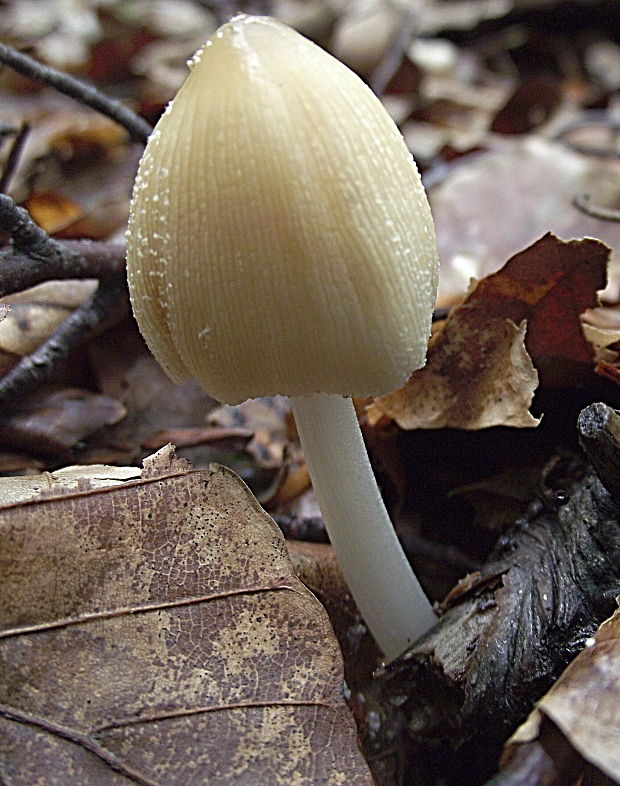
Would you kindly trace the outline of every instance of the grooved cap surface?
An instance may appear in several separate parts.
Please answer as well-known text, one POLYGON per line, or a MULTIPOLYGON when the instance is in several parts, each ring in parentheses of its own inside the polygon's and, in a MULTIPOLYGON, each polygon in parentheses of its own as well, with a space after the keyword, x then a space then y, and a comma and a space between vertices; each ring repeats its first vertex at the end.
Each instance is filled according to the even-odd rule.
POLYGON ((377 98, 353 72, 295 31, 267 17, 238 16, 219 29, 190 62, 190 74, 154 130, 142 159, 134 190, 128 238, 128 275, 134 314, 153 353, 173 380, 194 376, 213 397, 229 403, 271 394, 302 395, 318 392, 365 396, 385 393, 401 385, 424 362, 437 281, 437 252, 429 206, 415 165, 398 130, 377 98))

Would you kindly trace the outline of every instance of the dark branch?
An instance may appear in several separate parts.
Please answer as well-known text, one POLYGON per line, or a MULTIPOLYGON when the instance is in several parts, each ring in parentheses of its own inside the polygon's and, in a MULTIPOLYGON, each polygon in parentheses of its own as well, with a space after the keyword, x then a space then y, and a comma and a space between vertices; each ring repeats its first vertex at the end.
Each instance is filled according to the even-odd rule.
POLYGON ((34 257, 51 261, 60 254, 59 244, 48 236, 46 232, 37 225, 26 210, 18 206, 7 194, 0 194, 0 230, 10 235, 13 248, 24 253, 30 257, 34 257))
POLYGON ((18 129, 8 154, 4 167, 0 176, 0 192, 3 193, 7 192, 11 180, 17 168, 30 128, 29 124, 25 123, 18 129))
POLYGON ((55 69, 42 64, 30 57, 7 45, 0 43, 0 62, 4 63, 28 78, 49 86, 112 119, 127 130, 132 139, 145 144, 152 130, 149 123, 126 107, 122 103, 103 94, 93 86, 55 69))
POLYGON ((589 194, 577 194, 572 201, 573 206, 585 214, 592 217, 602 220, 614 222, 620 222, 620 210, 593 205, 589 194))
POLYGON ((48 280, 78 278, 117 279, 124 276, 125 262, 125 249, 122 243, 101 242, 88 240, 58 241, 51 238, 34 222, 26 210, 16 205, 10 197, 0 194, 0 231, 11 235, 11 242, 0 253, 0 298, 25 289, 48 280))
POLYGON ((125 268, 125 248, 123 243, 85 240, 58 241, 58 254, 49 259, 35 259, 24 253, 16 253, 9 247, 0 253, 0 298, 50 280, 94 278, 100 279, 123 277, 125 268))
POLYGON ((31 354, 25 357, 7 374, 0 381, 0 402, 7 404, 31 388, 49 380, 55 376, 61 364, 74 349, 98 333, 121 320, 129 311, 125 279, 125 249, 122 243, 97 242, 85 240, 69 241, 58 241, 49 237, 32 219, 26 210, 16 205, 10 197, 0 193, 0 230, 10 235, 11 241, 0 253, 0 297, 24 290, 48 280, 76 278, 96 278, 100 283, 92 298, 69 316, 49 338, 31 354))

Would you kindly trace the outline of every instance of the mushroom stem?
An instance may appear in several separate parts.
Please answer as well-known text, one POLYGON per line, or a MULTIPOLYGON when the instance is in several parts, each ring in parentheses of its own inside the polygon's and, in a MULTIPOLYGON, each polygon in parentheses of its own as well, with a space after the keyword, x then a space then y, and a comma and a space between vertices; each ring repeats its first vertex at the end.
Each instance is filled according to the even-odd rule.
POLYGON ((291 401, 300 439, 314 488, 330 539, 349 589, 368 628, 388 660, 395 658, 436 622, 436 617, 402 549, 383 502, 372 470, 351 399, 339 395, 318 393, 313 395, 292 397, 291 401))

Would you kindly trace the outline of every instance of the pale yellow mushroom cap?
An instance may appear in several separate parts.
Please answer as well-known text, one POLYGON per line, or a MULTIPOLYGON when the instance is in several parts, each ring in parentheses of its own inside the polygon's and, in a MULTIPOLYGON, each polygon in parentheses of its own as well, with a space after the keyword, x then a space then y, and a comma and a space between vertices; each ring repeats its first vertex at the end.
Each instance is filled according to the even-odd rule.
POLYGON ((361 396, 383 394, 403 384, 412 371, 424 364, 437 283, 437 254, 432 218, 416 166, 400 134, 380 102, 352 71, 295 31, 267 17, 238 16, 220 28, 190 62, 190 74, 154 130, 141 161, 134 189, 128 237, 128 278, 133 309, 143 335, 156 358, 174 381, 194 376, 213 397, 229 403, 271 394, 304 395, 319 392, 361 396))

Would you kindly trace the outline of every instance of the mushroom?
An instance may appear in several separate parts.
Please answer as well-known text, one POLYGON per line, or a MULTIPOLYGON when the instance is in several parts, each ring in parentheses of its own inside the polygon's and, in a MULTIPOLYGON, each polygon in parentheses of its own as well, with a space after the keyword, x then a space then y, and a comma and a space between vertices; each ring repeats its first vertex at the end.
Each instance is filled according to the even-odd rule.
POLYGON ((350 396, 382 395, 404 384, 411 372, 424 364, 437 283, 437 253, 431 213, 416 166, 396 126, 370 89, 347 67, 290 28, 270 18, 240 15, 223 25, 189 61, 190 74, 156 126, 141 160, 133 194, 128 235, 127 266, 133 313, 153 354, 173 381, 194 377, 215 398, 232 405, 249 398, 279 394, 290 396, 305 457, 328 532, 346 580, 365 622, 388 660, 396 656, 435 622, 435 615, 402 550, 376 484, 350 396))

